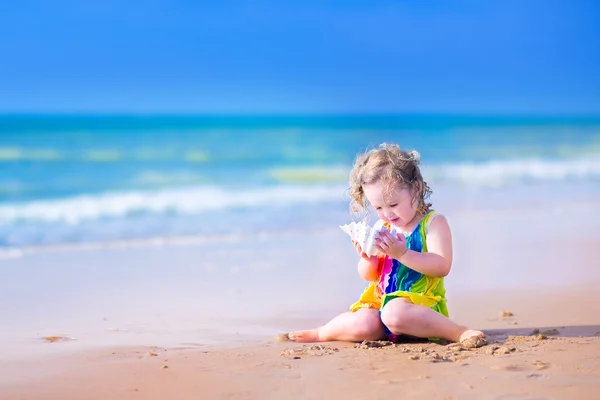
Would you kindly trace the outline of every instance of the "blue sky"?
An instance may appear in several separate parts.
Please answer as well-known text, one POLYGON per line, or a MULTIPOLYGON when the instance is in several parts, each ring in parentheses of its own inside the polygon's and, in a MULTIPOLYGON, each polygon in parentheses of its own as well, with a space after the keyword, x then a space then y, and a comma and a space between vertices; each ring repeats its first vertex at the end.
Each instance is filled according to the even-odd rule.
POLYGON ((247 113, 558 113, 575 114, 600 112, 600 2, 575 0, 371 1, 360 0, 248 1, 154 1, 18 0, 0 4, 0 112, 152 112, 247 113))

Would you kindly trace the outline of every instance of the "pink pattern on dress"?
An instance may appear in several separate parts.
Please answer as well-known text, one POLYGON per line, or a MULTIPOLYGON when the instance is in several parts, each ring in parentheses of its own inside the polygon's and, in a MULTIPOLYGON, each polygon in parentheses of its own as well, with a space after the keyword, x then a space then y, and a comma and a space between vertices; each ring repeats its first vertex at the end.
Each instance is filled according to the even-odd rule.
POLYGON ((390 256, 386 255, 379 259, 379 263, 382 264, 379 281, 378 285, 381 290, 381 293, 385 293, 386 288, 389 283, 390 275, 392 270, 393 264, 393 260, 390 256))

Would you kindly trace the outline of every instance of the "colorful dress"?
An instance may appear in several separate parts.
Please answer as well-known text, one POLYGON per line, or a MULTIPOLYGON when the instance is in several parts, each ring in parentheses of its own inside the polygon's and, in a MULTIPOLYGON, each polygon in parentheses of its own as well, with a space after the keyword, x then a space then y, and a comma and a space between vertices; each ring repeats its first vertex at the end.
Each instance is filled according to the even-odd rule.
MULTIPOLYGON (((371 282, 361 295, 359 300, 349 308, 353 312, 361 308, 370 308, 382 310, 389 301, 395 298, 402 297, 413 303, 426 306, 448 317, 445 294, 444 278, 427 276, 409 268, 397 260, 387 255, 378 256, 378 263, 379 277, 377 281, 371 282)), ((421 220, 414 230, 406 238, 406 244, 408 249, 419 252, 427 252, 426 236, 429 225, 436 214, 436 211, 429 211, 421 220)), ((395 335, 391 334, 386 326, 386 333, 390 339, 395 339, 395 335)), ((381 222, 377 224, 383 224, 389 228, 389 224, 381 222)))

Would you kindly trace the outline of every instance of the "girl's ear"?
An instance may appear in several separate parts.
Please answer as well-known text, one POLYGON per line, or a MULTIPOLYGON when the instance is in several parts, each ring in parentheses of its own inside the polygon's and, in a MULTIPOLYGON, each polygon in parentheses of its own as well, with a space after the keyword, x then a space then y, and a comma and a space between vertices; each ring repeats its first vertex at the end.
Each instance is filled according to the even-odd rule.
POLYGON ((410 188, 409 190, 411 194, 413 200, 412 203, 412 207, 414 210, 418 210, 419 206, 419 199, 416 197, 414 188, 410 188))

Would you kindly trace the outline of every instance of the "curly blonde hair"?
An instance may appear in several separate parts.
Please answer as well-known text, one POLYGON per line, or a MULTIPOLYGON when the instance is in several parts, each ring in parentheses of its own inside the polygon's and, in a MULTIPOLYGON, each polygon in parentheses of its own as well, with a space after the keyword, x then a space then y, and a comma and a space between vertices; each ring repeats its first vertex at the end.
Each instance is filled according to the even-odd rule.
POLYGON ((429 211, 432 205, 427 199, 433 193, 423 178, 419 169, 420 157, 419 152, 402 150, 399 145, 384 143, 377 148, 358 155, 349 177, 350 188, 349 193, 351 198, 350 209, 352 213, 359 213, 368 209, 368 203, 362 186, 366 185, 381 182, 385 194, 389 193, 399 186, 410 190, 413 195, 413 200, 417 202, 417 212, 423 215, 429 211))

